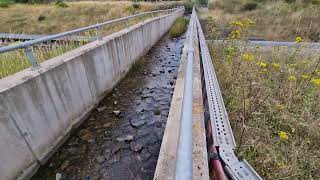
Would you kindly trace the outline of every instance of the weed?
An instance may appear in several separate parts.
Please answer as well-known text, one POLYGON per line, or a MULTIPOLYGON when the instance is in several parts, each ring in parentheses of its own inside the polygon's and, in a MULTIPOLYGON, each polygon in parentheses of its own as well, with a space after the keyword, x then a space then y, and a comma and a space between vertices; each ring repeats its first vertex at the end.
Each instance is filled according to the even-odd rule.
MULTIPOLYGON (((257 47, 247 44, 244 40, 243 33, 241 35, 236 41, 231 38, 231 40, 219 43, 209 44, 209 49, 215 65, 219 82, 228 112, 230 120, 238 146, 237 152, 241 158, 247 159, 257 172, 266 179, 318 179, 320 163, 319 159, 320 155, 320 133, 319 129, 320 105, 318 101, 320 96, 320 59, 319 54, 320 50, 311 50, 301 46, 285 48, 274 47, 268 48, 257 47)), ((246 28, 242 20, 229 23, 237 27, 243 32, 246 28)), ((305 40, 299 36, 294 39, 297 44, 301 43, 305 40)))
POLYGON ((41 14, 38 18, 38 22, 39 20, 40 22, 45 20, 46 18, 46 16, 42 15, 41 14))
POLYGON ((138 3, 134 3, 133 2, 132 7, 136 9, 140 9, 141 7, 142 6, 138 3))
POLYGON ((187 30, 188 22, 189 22, 188 19, 182 17, 178 17, 180 18, 177 18, 173 25, 170 29, 169 32, 170 36, 174 38, 179 36, 187 30))
MULTIPOLYGON (((241 11, 242 5, 239 0, 218 0, 214 10, 210 10, 199 15, 205 17, 209 17, 213 23, 215 28, 212 30, 221 29, 229 30, 230 26, 227 22, 235 21, 248 18, 254 20, 256 24, 250 32, 250 37, 263 38, 268 40, 281 41, 288 41, 293 40, 296 36, 300 36, 307 41, 312 41, 316 42, 320 40, 320 23, 318 23, 320 18, 320 9, 318 5, 306 4, 300 2, 289 4, 283 1, 271 1, 267 0, 259 5, 254 11, 241 11)), ((211 28, 206 31, 210 33, 211 28)))
POLYGON ((5 8, 10 7, 8 6, 12 3, 11 2, 10 0, 0 0, 0 8, 5 8))
POLYGON ((258 5, 257 3, 253 2, 247 2, 249 3, 244 4, 241 10, 244 11, 251 11, 256 9, 258 5))
POLYGON ((62 0, 57 0, 56 3, 57 6, 62 8, 66 8, 69 6, 62 0))

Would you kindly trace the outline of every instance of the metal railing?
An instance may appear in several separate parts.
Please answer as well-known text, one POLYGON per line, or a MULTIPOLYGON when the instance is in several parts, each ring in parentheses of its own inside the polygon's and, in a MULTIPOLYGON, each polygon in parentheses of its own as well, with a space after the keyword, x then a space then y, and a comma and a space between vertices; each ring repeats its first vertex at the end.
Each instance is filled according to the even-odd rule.
POLYGON ((193 62, 194 54, 193 43, 194 39, 193 39, 196 22, 195 21, 195 10, 193 7, 193 11, 191 16, 189 25, 188 30, 188 34, 189 38, 186 63, 185 79, 184 88, 183 101, 181 115, 181 124, 180 128, 178 145, 176 166, 175 169, 175 180, 191 180, 193 176, 192 166, 193 167, 192 159, 193 161, 192 154, 193 145, 192 140, 192 129, 193 115, 192 111, 193 97, 193 62))
POLYGON ((205 83, 204 82, 205 90, 207 95, 207 99, 209 110, 211 130, 213 142, 213 146, 220 148, 218 153, 220 161, 223 161, 225 171, 231 179, 236 180, 260 180, 262 179, 250 165, 246 160, 240 161, 235 153, 236 144, 231 127, 228 116, 220 89, 218 81, 216 76, 215 71, 206 41, 199 21, 196 16, 196 21, 198 29, 200 49, 201 54, 200 54, 202 63, 204 79, 205 83))
POLYGON ((91 30, 95 30, 96 38, 97 39, 102 39, 101 30, 102 27, 108 25, 119 22, 123 21, 127 22, 126 23, 127 28, 129 25, 129 20, 136 17, 142 17, 140 16, 150 15, 153 17, 158 13, 162 13, 164 12, 168 14, 175 13, 177 13, 185 9, 183 8, 185 7, 177 7, 179 8, 175 8, 163 10, 159 10, 141 13, 113 20, 108 21, 85 27, 72 30, 57 34, 51 35, 36 39, 28 41, 27 41, 14 45, 2 47, 0 49, 0 53, 3 53, 16 50, 19 49, 24 49, 28 60, 32 66, 34 68, 38 66, 40 66, 39 65, 33 53, 32 48, 35 44, 43 43, 49 41, 72 35, 78 33, 80 33, 91 30))

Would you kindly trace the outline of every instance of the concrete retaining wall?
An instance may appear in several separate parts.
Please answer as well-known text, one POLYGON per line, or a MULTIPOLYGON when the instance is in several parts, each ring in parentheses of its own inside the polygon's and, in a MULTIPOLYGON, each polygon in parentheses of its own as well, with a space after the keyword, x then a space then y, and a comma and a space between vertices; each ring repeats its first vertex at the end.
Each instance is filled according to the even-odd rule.
POLYGON ((105 37, 101 40, 90 43, 60 56, 49 60, 41 64, 41 68, 34 71, 27 69, 1 80, 0 81, 0 180, 13 179, 24 179, 30 177, 41 164, 45 163, 50 156, 68 136, 70 130, 79 125, 84 118, 88 113, 104 96, 108 92, 118 83, 121 78, 125 76, 132 64, 151 48, 168 30, 176 18, 182 15, 183 11, 180 12, 152 19, 135 25, 129 28, 105 37))

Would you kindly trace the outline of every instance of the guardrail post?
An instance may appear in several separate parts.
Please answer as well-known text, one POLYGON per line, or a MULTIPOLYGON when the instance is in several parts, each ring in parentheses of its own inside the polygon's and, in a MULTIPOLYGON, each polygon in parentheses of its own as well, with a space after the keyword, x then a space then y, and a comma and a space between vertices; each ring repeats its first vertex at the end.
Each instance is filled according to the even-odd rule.
POLYGON ((125 21, 127 29, 129 26, 129 19, 127 19, 125 21))
POLYGON ((38 67, 39 67, 39 65, 34 55, 32 50, 32 46, 29 46, 24 49, 24 50, 28 60, 31 65, 32 65, 32 69, 34 69, 38 67))
POLYGON ((102 38, 101 31, 101 27, 100 26, 96 28, 95 27, 96 35, 96 40, 101 40, 102 38))

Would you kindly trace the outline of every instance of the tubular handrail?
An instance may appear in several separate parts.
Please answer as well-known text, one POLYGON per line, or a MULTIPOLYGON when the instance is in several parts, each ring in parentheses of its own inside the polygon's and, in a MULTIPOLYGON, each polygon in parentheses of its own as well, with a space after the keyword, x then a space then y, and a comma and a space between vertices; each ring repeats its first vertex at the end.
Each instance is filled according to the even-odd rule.
POLYGON ((180 8, 174 8, 170 9, 153 11, 141 13, 125 17, 100 23, 93 25, 68 31, 57 34, 51 35, 37 39, 32 40, 23 42, 18 44, 9 46, 1 47, 0 49, 0 53, 2 53, 15 50, 18 49, 27 48, 35 44, 41 43, 52 40, 70 35, 77 33, 83 32, 94 29, 98 30, 103 26, 130 19, 136 17, 150 14, 162 12, 174 12, 176 9, 176 12, 183 10, 183 7, 178 7, 180 8))
POLYGON ((193 150, 192 133, 193 111, 192 113, 193 99, 193 62, 194 54, 193 43, 193 39, 195 27, 195 9, 193 8, 192 14, 190 20, 188 31, 189 39, 188 45, 186 66, 184 88, 183 101, 181 115, 181 123, 179 135, 177 155, 175 171, 175 180, 191 180, 193 176, 193 161, 192 154, 193 150))

